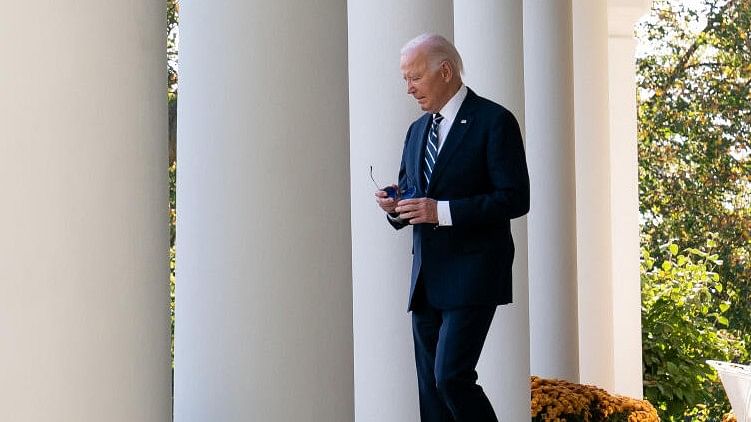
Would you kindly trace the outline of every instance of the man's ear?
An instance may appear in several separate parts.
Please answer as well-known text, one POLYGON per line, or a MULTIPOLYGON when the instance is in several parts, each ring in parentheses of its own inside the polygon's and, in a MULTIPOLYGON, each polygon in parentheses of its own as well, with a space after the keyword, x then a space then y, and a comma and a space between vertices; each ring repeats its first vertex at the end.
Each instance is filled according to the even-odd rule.
POLYGON ((446 82, 448 82, 452 79, 453 73, 453 71, 451 67, 448 62, 444 60, 441 64, 440 66, 440 70, 442 79, 446 82))

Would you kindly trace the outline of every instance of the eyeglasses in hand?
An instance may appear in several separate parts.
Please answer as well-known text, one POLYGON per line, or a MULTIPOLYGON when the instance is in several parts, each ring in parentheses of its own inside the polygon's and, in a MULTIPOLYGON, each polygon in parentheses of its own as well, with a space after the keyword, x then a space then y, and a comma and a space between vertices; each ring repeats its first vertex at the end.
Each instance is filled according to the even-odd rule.
POLYGON ((406 184, 404 189, 399 189, 393 186, 388 186, 381 188, 379 184, 375 180, 373 174, 373 167, 371 164, 370 169, 370 177, 377 189, 380 190, 385 191, 390 198, 397 200, 413 198, 417 195, 417 190, 416 186, 410 176, 406 174, 406 184))

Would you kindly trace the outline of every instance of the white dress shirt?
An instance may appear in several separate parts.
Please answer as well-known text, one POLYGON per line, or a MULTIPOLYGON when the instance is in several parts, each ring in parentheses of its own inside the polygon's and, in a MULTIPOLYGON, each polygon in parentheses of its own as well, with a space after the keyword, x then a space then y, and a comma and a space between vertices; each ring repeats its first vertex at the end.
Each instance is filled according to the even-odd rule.
MULTIPOLYGON (((448 134, 461 106, 465 99, 468 91, 466 85, 462 85, 455 95, 447 102, 439 112, 443 118, 438 127, 438 157, 448 134)), ((451 226, 452 222, 450 210, 449 201, 437 201, 437 207, 438 221, 440 226, 451 226)), ((436 161, 439 159, 436 156, 436 161)))

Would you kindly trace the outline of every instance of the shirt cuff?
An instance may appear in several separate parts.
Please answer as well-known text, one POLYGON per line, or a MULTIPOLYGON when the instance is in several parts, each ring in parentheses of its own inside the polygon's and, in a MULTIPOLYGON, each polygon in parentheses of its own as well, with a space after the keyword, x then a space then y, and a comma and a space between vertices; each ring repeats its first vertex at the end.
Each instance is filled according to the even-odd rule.
POLYGON ((449 201, 437 201, 437 208, 438 222, 439 226, 451 226, 452 224, 451 214, 450 210, 449 201))
POLYGON ((405 221, 401 218, 400 218, 398 213, 394 213, 393 216, 391 213, 387 213, 387 218, 391 221, 400 224, 405 224, 405 221))

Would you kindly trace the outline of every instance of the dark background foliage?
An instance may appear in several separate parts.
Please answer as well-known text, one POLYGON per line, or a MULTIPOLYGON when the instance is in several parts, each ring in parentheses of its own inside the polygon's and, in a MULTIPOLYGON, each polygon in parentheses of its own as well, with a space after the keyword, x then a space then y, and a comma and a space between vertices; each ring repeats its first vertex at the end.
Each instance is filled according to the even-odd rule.
POLYGON ((645 394, 653 403, 662 405, 662 417, 667 420, 680 420, 684 413, 694 413, 690 420, 719 420, 721 408, 729 409, 713 373, 704 363, 705 358, 747 360, 751 335, 751 271, 749 267, 751 239, 751 108, 749 104, 751 97, 751 0, 704 0, 697 2, 654 0, 652 12, 637 28, 637 35, 646 48, 637 61, 639 94, 639 186, 643 257, 642 264, 645 383, 645 394), (701 306, 687 308, 685 299, 680 306, 666 293, 649 307, 646 300, 662 285, 699 300, 701 306), (693 319, 686 322, 687 309, 693 319), (658 307, 673 306, 658 312, 658 307))

